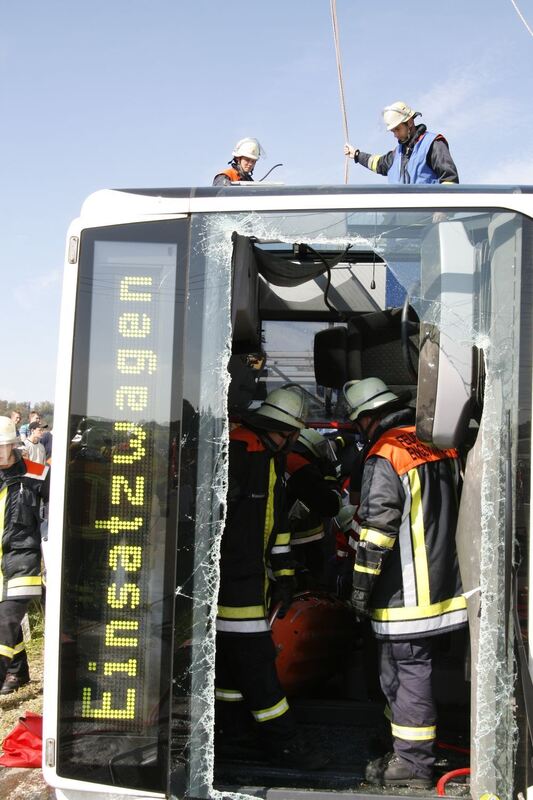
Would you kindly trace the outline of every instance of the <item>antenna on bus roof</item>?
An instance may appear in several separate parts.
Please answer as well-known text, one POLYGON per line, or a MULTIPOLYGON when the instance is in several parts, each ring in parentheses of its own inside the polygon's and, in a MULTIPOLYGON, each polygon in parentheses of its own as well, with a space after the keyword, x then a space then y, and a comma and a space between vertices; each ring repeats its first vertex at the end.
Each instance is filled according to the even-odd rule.
POLYGON ((262 178, 257 181, 260 182, 264 180, 274 169, 284 165, 281 163, 277 163, 279 164, 274 165, 262 178))

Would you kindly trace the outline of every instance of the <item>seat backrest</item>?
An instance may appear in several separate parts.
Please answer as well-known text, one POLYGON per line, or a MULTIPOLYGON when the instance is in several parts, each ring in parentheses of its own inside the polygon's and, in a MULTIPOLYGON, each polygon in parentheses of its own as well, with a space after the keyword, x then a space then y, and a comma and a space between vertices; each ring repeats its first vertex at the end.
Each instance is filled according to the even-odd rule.
POLYGON ((392 388, 404 388, 412 386, 412 379, 403 358, 401 343, 401 308, 372 312, 349 320, 346 326, 338 326, 326 329, 315 334, 314 345, 314 364, 316 381, 321 386, 341 388, 347 380, 356 380, 368 377, 379 377, 392 388))
MULTIPOLYGON (((394 308, 366 314, 349 321, 348 326, 349 332, 354 330, 358 332, 360 343, 354 359, 348 354, 349 371, 352 373, 349 379, 355 379, 371 377, 377 377, 384 381, 389 387, 407 387, 412 385, 413 381, 404 360, 401 343, 401 308, 394 308), (358 371, 358 363, 360 359, 360 367, 358 371)), ((416 335, 412 340, 417 348, 418 343, 416 335)))
POLYGON ((348 379, 347 356, 348 349, 347 342, 347 328, 343 326, 334 326, 316 333, 314 339, 314 369, 316 382, 320 386, 341 389, 348 379))

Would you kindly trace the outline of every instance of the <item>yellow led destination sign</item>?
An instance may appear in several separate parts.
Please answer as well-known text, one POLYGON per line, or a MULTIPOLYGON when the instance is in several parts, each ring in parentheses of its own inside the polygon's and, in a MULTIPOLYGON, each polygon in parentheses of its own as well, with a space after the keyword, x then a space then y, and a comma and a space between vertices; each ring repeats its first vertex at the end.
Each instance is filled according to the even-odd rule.
MULTIPOLYGON (((172 305, 160 290, 166 279, 171 289, 175 280, 175 246, 153 244, 153 248, 164 248, 164 258, 145 258, 145 267, 139 266, 136 259, 124 259, 124 269, 117 269, 115 253, 120 245, 131 248, 136 245, 103 242, 95 262, 112 267, 105 271, 107 316, 97 312, 98 296, 93 302, 93 319, 103 320, 107 332, 96 329, 91 331, 90 353, 106 364, 89 364, 88 396, 97 397, 98 408, 114 410, 103 417, 109 430, 108 460, 100 472, 100 478, 98 512, 89 509, 91 524, 85 535, 97 541, 98 581, 93 589, 96 624, 82 651, 89 654, 80 664, 81 717, 85 719, 116 721, 123 730, 141 730, 146 715, 147 683, 158 683, 158 664, 147 677, 147 647, 154 629, 161 625, 152 616, 154 606, 161 608, 161 598, 155 595, 163 580, 154 579, 153 529, 155 516, 162 516, 154 490, 154 475, 161 474, 162 448, 155 445, 156 437, 168 440, 168 419, 161 420, 161 394, 168 394, 169 378, 161 369, 160 349, 168 347, 173 316, 172 305)), ((96 264, 94 280, 96 286, 105 270, 96 264)), ((162 565, 156 565, 155 569, 162 576, 162 565)))
MULTIPOLYGON (((152 501, 145 491, 150 482, 151 464, 151 451, 147 429, 136 421, 138 413, 149 412, 150 385, 145 382, 123 384, 116 380, 115 405, 121 411, 135 412, 135 418, 114 423, 115 441, 111 460, 112 466, 109 494, 113 511, 108 518, 95 520, 94 527, 108 536, 108 551, 109 583, 102 587, 103 597, 112 615, 106 615, 102 662, 89 661, 86 668, 94 680, 82 690, 82 716, 86 718, 134 720, 139 711, 139 655, 134 654, 140 647, 143 621, 141 587, 145 567, 144 554, 152 501), (106 678, 114 678, 111 689, 106 678), (119 674, 123 680, 115 680, 119 674)), ((152 275, 125 275, 118 279, 119 299, 115 333, 121 346, 116 349, 115 379, 142 379, 157 371, 157 352, 150 348, 139 348, 137 340, 150 338, 152 327, 151 309, 153 281, 152 275)))

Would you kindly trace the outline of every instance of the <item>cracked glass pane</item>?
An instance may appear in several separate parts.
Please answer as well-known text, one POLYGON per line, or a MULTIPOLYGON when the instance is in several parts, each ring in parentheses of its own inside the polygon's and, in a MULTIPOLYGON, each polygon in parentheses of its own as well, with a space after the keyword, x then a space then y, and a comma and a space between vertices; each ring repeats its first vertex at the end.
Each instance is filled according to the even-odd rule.
MULTIPOLYGON (((72 685, 85 690, 85 706, 63 689, 71 716, 65 714, 61 768, 65 776, 165 792, 169 797, 275 797, 276 787, 376 794, 363 780, 365 763, 375 755, 374 740, 388 737, 373 641, 364 627, 356 624, 347 603, 346 586, 351 582, 336 554, 334 536, 328 519, 318 584, 300 593, 307 645, 302 656, 293 642, 302 630, 269 615, 279 674, 300 730, 331 763, 322 770, 290 769, 268 760, 252 733, 232 750, 217 736, 214 716, 218 574, 228 492, 229 433, 259 406, 269 391, 296 384, 306 397, 307 423, 332 439, 348 435, 350 428, 342 387, 345 381, 378 375, 396 394, 410 393, 421 440, 441 448, 457 448, 462 459, 463 484, 456 538, 462 581, 469 616, 469 634, 463 629, 439 638, 434 681, 439 713, 438 762, 441 772, 471 764, 470 788, 455 782, 446 792, 453 797, 488 793, 510 798, 521 781, 527 743, 522 702, 518 700, 512 617, 514 579, 525 632, 527 612, 531 392, 531 278, 523 266, 531 261, 531 221, 499 209, 211 213, 192 215, 188 243, 160 222, 143 226, 144 251, 125 225, 119 239, 127 243, 124 258, 111 241, 93 251, 96 267, 102 254, 130 277, 148 278, 157 271, 159 285, 178 298, 173 311, 165 305, 165 292, 155 295, 159 340, 120 356, 122 367, 134 370, 107 398, 99 388, 112 378, 105 327, 96 328, 89 313, 78 317, 79 339, 89 328, 92 351, 79 353, 80 377, 71 401, 73 441, 80 419, 98 418, 83 465, 70 468, 66 496, 72 495, 71 512, 79 524, 65 533, 69 553, 78 546, 80 535, 90 559, 66 576, 63 618, 71 640, 61 653, 65 670, 75 649, 76 678, 72 685), (144 544, 121 532, 121 516, 112 523, 113 499, 101 481, 90 503, 76 494, 76 481, 93 486, 110 429, 112 451, 128 454, 145 446, 139 437, 146 433, 151 461, 145 472, 109 479, 134 509, 143 478, 146 492, 151 493, 151 535, 144 544), (102 578, 107 588, 111 546, 142 547, 121 558, 146 557, 140 604, 125 620, 143 628, 144 661, 133 652, 135 635, 118 628, 125 598, 135 596, 133 587, 113 595, 117 615, 103 612, 108 596, 90 588, 102 578), (101 631, 113 621, 122 638, 122 667, 137 671, 129 686, 90 678, 120 661, 107 653, 101 631), (142 388, 154 399, 149 416, 140 412, 126 419, 106 406, 121 391, 129 406, 142 402, 142 388), (97 710, 106 730, 88 743, 95 730, 82 708, 97 710), (93 541, 87 534, 97 519, 107 521, 104 537, 93 541), (88 665, 81 658, 89 645, 101 649, 88 665), (155 376, 142 386, 133 376, 143 361, 141 372, 155 376), (167 264, 177 265, 175 286, 168 284, 167 264), (131 709, 131 718, 110 715, 110 710, 131 709), (165 330, 173 355, 162 355, 165 330), (176 240, 178 253, 160 248, 176 240)), ((123 307, 122 333, 147 331, 149 311, 123 307)), ((98 274, 89 271, 84 289, 96 293, 102 289, 98 274)), ((142 297, 147 285, 129 284, 142 297)), ((345 481, 354 464, 341 465, 345 481)), ((113 297, 109 285, 99 297, 113 297)), ((93 313, 103 318, 96 298, 93 313)))

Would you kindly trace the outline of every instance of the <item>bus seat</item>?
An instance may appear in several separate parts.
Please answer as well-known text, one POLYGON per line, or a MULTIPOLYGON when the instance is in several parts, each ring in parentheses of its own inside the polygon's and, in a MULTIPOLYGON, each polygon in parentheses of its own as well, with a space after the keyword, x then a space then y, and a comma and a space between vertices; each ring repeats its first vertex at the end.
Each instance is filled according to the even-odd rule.
POLYGON ((316 382, 320 386, 341 389, 348 379, 347 358, 348 348, 347 341, 348 335, 346 326, 335 326, 317 332, 314 337, 314 369, 316 382))
MULTIPOLYGON (((413 381, 403 357, 401 343, 401 308, 393 308, 364 314, 348 321, 348 341, 358 341, 357 348, 348 354, 348 366, 351 379, 377 377, 384 381, 391 389, 404 389, 413 385, 413 381)), ((418 336, 410 338, 418 349, 418 336)))
POLYGON ((315 377, 318 384, 326 387, 341 388, 347 380, 356 380, 368 377, 380 377, 393 391, 412 387, 413 383, 402 356, 400 323, 401 319, 401 309, 395 309, 373 312, 352 318, 348 321, 347 326, 338 326, 317 332, 314 339, 314 359, 315 377))

